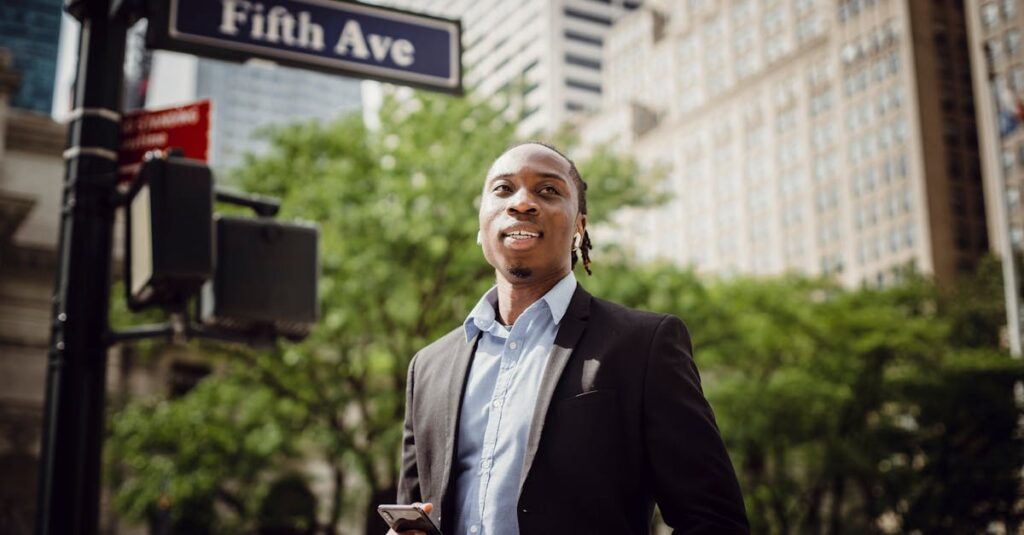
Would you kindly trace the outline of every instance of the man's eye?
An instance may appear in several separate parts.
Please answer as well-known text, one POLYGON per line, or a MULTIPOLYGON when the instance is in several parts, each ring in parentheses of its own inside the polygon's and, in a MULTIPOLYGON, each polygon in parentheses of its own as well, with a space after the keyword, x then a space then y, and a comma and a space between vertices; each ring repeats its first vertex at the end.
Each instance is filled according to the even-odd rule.
POLYGON ((548 194, 554 194, 556 195, 560 193, 556 187, 552 186, 545 186, 541 189, 541 193, 548 194))
POLYGON ((496 186, 495 187, 493 191, 496 192, 512 192, 512 188, 506 184, 500 184, 496 186))

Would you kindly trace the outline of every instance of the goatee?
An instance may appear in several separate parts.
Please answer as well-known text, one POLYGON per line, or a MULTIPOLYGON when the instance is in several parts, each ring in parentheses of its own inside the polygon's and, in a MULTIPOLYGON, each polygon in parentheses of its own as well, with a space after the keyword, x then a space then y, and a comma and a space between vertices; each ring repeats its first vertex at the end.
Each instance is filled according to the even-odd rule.
POLYGON ((509 274, 516 278, 521 279, 528 279, 532 274, 532 269, 528 267, 514 266, 507 269, 509 274))

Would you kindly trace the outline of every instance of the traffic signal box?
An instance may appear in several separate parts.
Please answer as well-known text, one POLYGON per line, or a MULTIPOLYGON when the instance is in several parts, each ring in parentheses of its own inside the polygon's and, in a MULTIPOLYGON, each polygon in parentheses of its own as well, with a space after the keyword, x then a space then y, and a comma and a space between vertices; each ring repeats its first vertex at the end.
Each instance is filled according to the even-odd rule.
POLYGON ((147 159, 129 191, 127 206, 125 266, 127 299, 130 309, 137 310, 151 306, 167 306, 182 305, 212 276, 215 264, 213 224, 214 185, 211 170, 201 162, 177 157, 147 159))
POLYGON ((267 218, 243 218, 231 216, 216 216, 215 221, 218 260, 214 276, 203 288, 200 298, 200 321, 204 324, 234 331, 257 332, 267 327, 288 338, 297 339, 305 337, 318 317, 317 283, 319 276, 318 247, 318 230, 315 226, 282 222, 267 218))

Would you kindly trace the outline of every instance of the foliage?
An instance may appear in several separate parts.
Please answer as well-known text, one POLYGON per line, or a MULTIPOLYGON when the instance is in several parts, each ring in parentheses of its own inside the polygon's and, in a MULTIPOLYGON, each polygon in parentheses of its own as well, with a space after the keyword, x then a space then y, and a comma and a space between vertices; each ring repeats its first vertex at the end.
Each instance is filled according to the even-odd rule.
POLYGON ((213 532, 234 532, 254 515, 266 490, 262 476, 276 458, 294 456, 298 454, 288 438, 300 430, 305 408, 286 399, 278 399, 271 390, 244 376, 233 375, 214 381, 203 381, 186 396, 174 401, 129 404, 113 420, 109 450, 116 452, 122 479, 115 495, 115 505, 126 517, 155 521, 169 511, 171 525, 194 525, 197 521, 213 532), (218 502, 231 511, 229 515, 216 515, 211 507, 218 502))
POLYGON ((738 471, 755 533, 883 533, 887 532, 972 533, 985 531, 991 521, 1003 521, 1013 529, 1021 524, 1019 468, 1024 460, 1016 425, 1021 412, 1013 398, 1014 383, 1021 378, 1022 364, 992 346, 976 347, 986 334, 997 332, 1000 318, 988 312, 991 295, 976 295, 970 303, 957 300, 968 288, 999 286, 968 279, 952 293, 945 293, 918 276, 894 288, 844 290, 829 282, 792 276, 771 279, 737 278, 716 281, 698 278, 666 266, 636 266, 598 270, 591 285, 596 293, 643 308, 680 314, 689 323, 705 388, 738 471), (628 270, 629 279, 617 275, 628 270))

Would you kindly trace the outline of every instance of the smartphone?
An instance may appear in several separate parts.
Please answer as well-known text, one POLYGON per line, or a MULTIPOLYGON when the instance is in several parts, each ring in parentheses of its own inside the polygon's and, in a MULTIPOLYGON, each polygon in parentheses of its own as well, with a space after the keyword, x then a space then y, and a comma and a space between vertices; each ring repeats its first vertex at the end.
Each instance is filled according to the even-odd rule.
POLYGON ((418 506, 410 505, 384 504, 378 506, 377 510, 380 515, 390 527, 393 530, 400 533, 409 530, 417 530, 422 531, 430 535, 442 535, 441 531, 425 512, 418 506))

